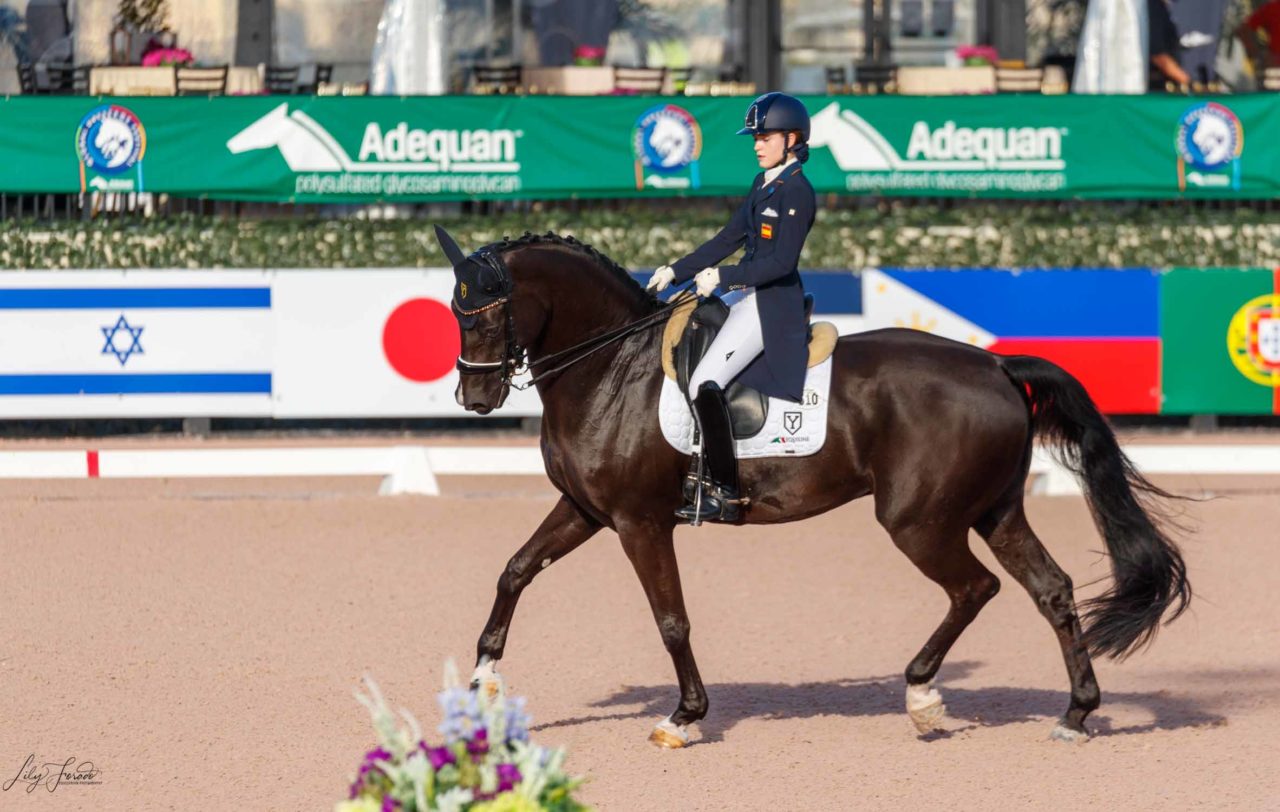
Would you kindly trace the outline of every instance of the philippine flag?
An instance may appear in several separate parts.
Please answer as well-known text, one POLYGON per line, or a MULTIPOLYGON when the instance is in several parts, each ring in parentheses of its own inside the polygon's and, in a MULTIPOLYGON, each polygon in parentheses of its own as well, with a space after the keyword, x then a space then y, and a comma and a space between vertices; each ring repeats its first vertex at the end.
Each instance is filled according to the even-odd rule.
POLYGON ((1081 381, 1102 411, 1114 414, 1159 413, 1161 352, 1158 273, 1151 269, 1059 269, 1014 271, 993 269, 925 270, 888 268, 866 272, 862 278, 866 329, 909 326, 1004 354, 1036 355, 1058 364, 1081 381))

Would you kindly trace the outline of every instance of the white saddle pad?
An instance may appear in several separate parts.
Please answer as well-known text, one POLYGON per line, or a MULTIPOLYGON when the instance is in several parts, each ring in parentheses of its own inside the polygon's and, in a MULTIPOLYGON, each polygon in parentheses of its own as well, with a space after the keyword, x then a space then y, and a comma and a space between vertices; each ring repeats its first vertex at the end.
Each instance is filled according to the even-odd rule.
MULTIPOLYGON (((736 454, 739 459, 812 455, 821 449, 825 441, 832 363, 829 356, 825 361, 807 370, 803 399, 801 404, 775 398, 769 398, 768 414, 763 428, 754 437, 736 440, 736 454)), ((695 426, 693 416, 677 382, 665 377, 659 403, 659 421, 664 436, 670 445, 681 453, 691 454, 695 426)))

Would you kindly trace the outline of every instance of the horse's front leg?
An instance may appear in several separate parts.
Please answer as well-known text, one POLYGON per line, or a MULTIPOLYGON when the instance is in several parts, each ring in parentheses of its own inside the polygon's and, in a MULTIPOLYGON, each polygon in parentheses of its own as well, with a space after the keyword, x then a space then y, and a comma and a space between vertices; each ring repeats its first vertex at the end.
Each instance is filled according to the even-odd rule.
POLYGON ((510 623, 521 592, 542 569, 571 552, 595 534, 602 527, 578 508, 568 497, 563 496, 530 538, 508 562, 497 583, 497 594, 487 623, 477 645, 477 666, 472 681, 473 688, 496 683, 494 664, 502 658, 510 623))
POLYGON ((690 625, 683 600, 671 526, 655 522, 639 522, 632 524, 619 524, 618 530, 624 549, 642 584, 665 646, 672 657, 680 687, 680 701, 676 711, 657 725, 649 740, 660 747, 675 748, 682 747, 690 741, 686 726, 706 716, 709 704, 690 646, 690 625))

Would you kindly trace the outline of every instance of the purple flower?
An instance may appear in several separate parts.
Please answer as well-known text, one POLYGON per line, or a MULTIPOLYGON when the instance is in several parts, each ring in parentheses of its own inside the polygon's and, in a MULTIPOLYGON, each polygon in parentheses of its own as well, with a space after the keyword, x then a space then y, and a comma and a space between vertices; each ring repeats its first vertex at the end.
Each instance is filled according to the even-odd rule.
POLYGON ((401 807, 400 802, 396 800, 389 795, 384 795, 382 801, 381 812, 394 812, 401 807))
POLYGON ((444 720, 438 728, 439 732, 444 735, 446 744, 472 739, 475 730, 484 725, 484 714, 480 706, 478 696, 464 688, 460 687, 444 691, 438 695, 438 700, 444 713, 444 720))
POLYGON ((376 762, 392 760, 392 754, 386 750, 379 747, 367 752, 359 769, 358 774, 350 788, 350 799, 354 800, 365 787, 369 776, 374 773, 381 775, 386 775, 376 762))
POLYGON ((467 750, 472 756, 483 755, 489 751, 489 745, 487 735, 487 730, 484 728, 479 728, 475 733, 473 737, 467 744, 467 750))
POLYGON ((496 770, 498 781, 498 792, 505 792, 514 788, 522 779, 522 777, 517 766, 513 764, 498 764, 496 770))
POLYGON ((505 709, 505 723, 507 741, 529 741, 528 727, 531 721, 530 717, 525 711, 525 705, 526 701, 524 697, 507 698, 505 709))
POLYGON ((437 771, 446 765, 455 763, 456 760, 453 754, 445 747, 427 748, 424 743, 422 746, 431 764, 433 770, 437 771))

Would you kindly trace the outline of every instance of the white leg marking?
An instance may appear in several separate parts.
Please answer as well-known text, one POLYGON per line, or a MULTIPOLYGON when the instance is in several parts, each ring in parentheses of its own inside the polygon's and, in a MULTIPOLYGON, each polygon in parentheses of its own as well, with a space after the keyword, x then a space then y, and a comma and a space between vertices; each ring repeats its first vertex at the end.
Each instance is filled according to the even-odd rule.
POLYGON ((1086 732, 1075 731, 1058 722, 1049 736, 1053 740, 1077 744, 1085 742, 1089 739, 1089 734, 1086 732))
POLYGON ((945 716, 946 709, 938 691, 929 684, 908 685, 906 691, 906 707, 912 721, 919 732, 924 734, 943 729, 941 723, 945 716))
POLYGON ((677 725, 672 722, 669 716, 655 727, 649 738, 652 743, 660 747, 668 749, 676 749, 684 747, 689 741, 689 735, 685 726, 677 725))
POLYGON ((490 698, 495 698, 504 692, 505 687, 502 678, 496 671, 496 661, 488 660, 476 668, 472 675, 471 684, 474 690, 482 691, 490 698))

